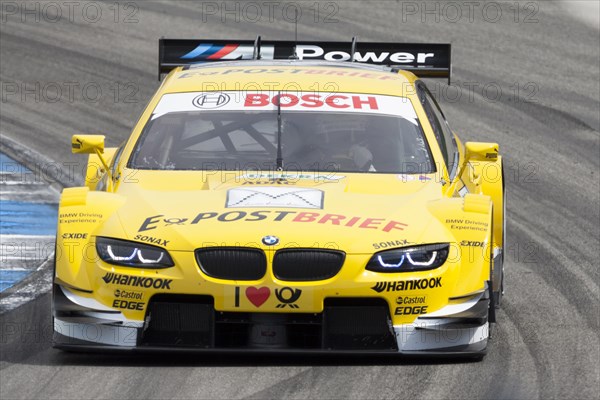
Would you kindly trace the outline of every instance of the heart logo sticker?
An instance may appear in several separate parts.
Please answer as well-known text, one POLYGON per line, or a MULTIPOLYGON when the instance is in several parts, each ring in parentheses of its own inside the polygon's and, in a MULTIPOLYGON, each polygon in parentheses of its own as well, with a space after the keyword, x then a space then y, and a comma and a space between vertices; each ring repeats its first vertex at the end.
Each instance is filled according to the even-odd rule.
POLYGON ((270 289, 267 287, 255 288, 257 287, 248 287, 245 292, 247 297, 250 302, 258 308, 267 301, 270 295, 270 289))

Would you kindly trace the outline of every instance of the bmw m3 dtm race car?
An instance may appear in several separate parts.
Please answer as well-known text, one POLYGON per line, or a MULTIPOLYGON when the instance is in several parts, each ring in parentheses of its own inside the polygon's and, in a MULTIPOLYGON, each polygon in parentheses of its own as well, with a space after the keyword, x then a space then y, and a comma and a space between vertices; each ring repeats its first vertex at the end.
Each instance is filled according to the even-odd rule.
POLYGON ((450 44, 425 44, 260 41, 159 40, 159 76, 167 74, 125 143, 117 148, 104 148, 104 135, 73 135, 72 152, 90 154, 85 186, 64 189, 60 202, 53 294, 54 342, 57 348, 76 350, 156 350, 483 355, 502 293, 505 204, 501 157, 496 143, 462 142, 450 128, 445 116, 421 77, 450 77, 450 44))

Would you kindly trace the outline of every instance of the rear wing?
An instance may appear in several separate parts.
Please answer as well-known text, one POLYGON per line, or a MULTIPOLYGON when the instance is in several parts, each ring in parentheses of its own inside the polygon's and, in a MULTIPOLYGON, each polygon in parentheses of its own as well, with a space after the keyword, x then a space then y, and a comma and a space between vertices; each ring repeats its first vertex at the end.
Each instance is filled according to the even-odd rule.
POLYGON ((355 38, 350 42, 280 41, 262 41, 259 35, 256 40, 231 40, 159 39, 159 77, 177 67, 192 64, 223 61, 244 60, 280 60, 284 59, 317 60, 364 63, 387 66, 395 70, 407 70, 420 77, 447 78, 450 84, 451 72, 451 44, 390 43, 384 42, 358 42, 355 38))

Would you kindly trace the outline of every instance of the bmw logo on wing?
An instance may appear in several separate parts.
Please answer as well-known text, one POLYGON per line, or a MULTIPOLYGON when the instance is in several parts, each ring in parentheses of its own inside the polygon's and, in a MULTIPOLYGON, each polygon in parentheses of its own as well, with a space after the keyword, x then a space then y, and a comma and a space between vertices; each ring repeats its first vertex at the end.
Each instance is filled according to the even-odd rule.
POLYGON ((265 245, 269 246, 273 246, 279 243, 279 238, 276 236, 269 235, 262 238, 262 243, 265 245))

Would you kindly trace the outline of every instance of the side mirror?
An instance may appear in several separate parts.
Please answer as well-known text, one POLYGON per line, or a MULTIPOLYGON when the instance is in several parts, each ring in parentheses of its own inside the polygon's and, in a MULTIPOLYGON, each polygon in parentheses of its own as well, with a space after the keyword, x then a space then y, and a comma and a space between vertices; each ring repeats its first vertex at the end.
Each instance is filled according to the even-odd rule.
MULTIPOLYGON (((468 166, 470 162, 494 162, 498 160, 499 145, 497 143, 475 142, 467 142, 465 145, 465 155, 463 163, 458 175, 462 176, 463 172, 468 166)), ((476 168, 472 167, 468 170, 469 174, 469 178, 477 187, 481 182, 481 174, 476 173, 476 168)))
POLYGON ((108 177, 109 181, 108 185, 109 191, 112 186, 112 175, 106 159, 104 155, 104 147, 105 135, 94 135, 80 134, 72 136, 72 153, 79 154, 95 154, 101 162, 108 177))
POLYGON ((105 136, 101 135, 95 135, 79 134, 72 136, 72 153, 79 154, 102 154, 104 151, 104 146, 105 136))
POLYGON ((499 147, 497 143, 471 142, 467 142, 465 145, 465 161, 496 161, 498 157, 499 147))

